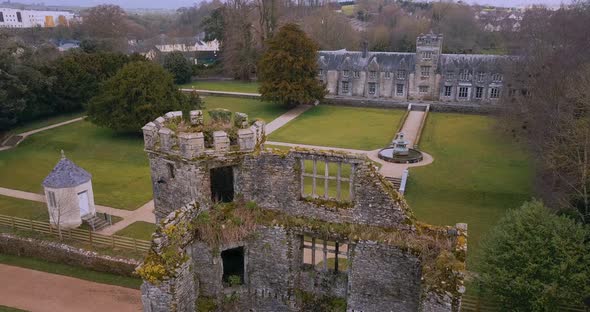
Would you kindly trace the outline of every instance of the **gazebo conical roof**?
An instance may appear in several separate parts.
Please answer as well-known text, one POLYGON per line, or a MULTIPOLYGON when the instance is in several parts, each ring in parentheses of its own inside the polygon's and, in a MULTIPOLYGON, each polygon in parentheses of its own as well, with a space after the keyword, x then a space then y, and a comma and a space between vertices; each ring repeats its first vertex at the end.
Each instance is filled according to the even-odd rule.
POLYGON ((50 173, 44 180, 42 184, 43 186, 53 188, 66 188, 78 186, 91 180, 92 175, 85 170, 78 166, 73 162, 65 157, 62 150, 62 156, 60 160, 53 169, 50 173))

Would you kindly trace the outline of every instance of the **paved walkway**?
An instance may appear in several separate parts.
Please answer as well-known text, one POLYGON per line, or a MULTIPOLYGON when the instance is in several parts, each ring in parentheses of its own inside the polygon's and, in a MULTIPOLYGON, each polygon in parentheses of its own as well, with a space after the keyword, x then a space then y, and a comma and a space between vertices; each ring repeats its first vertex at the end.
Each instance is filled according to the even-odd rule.
POLYGON ((401 130, 404 134, 404 138, 409 142, 409 147, 413 147, 420 130, 420 127, 423 119, 426 112, 422 111, 410 111, 407 117, 401 130))
POLYGON ((65 312, 94 311, 99 312, 110 311, 127 312, 142 311, 141 297, 139 290, 117 286, 102 284, 65 276, 0 264, 0 305, 12 307, 37 312, 52 312, 56 311, 65 312))
POLYGON ((268 135, 286 124, 296 118, 303 113, 312 107, 312 105, 299 105, 278 117, 266 125, 265 130, 266 135, 268 135))
POLYGON ((141 207, 133 211, 129 211, 132 212, 122 220, 116 223, 97 232, 97 233, 105 235, 111 235, 137 221, 142 221, 152 223, 156 222, 155 218, 155 214, 153 212, 154 208, 154 204, 153 199, 141 207))
POLYGON ((22 139, 19 141, 13 146, 4 146, 0 147, 0 151, 6 150, 17 146, 25 139, 29 136, 40 132, 59 127, 72 123, 80 121, 86 119, 86 115, 81 117, 77 118, 66 121, 48 126, 32 130, 18 134, 18 136, 22 136, 22 139))
POLYGON ((207 95, 227 96, 242 97, 258 98, 262 95, 258 93, 233 92, 227 91, 214 91, 210 90, 198 89, 183 88, 179 91, 186 92, 197 92, 198 94, 207 95))
MULTIPOLYGON (((95 205, 97 212, 105 213, 123 218, 124 219, 109 227, 105 228, 98 232, 99 234, 111 235, 131 224, 137 221, 143 221, 153 223, 155 223, 155 216, 153 213, 154 206, 153 199, 139 208, 133 211, 98 205, 95 205)), ((40 194, 0 187, 0 195, 45 203, 46 199, 44 195, 40 194)))

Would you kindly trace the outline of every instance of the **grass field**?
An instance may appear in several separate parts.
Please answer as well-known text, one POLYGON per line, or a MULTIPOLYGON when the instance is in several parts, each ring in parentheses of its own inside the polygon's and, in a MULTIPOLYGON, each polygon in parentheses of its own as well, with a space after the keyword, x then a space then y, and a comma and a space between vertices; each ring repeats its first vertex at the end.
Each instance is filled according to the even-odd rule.
POLYGON ((47 207, 45 203, 38 202, 21 199, 18 199, 0 195, 0 214, 29 219, 43 221, 47 221, 49 217, 47 207))
POLYGON ((118 135, 110 130, 103 128, 99 128, 86 121, 76 123, 53 129, 30 136, 16 148, 0 152, 0 186, 9 188, 38 193, 42 192, 42 181, 60 159, 60 150, 64 150, 67 157, 92 174, 92 179, 96 204, 131 210, 139 207, 151 198, 151 184, 147 158, 143 150, 143 142, 140 136, 118 135))
POLYGON ((513 143, 494 130, 494 121, 491 117, 454 114, 431 113, 428 118, 419 148, 434 156, 434 163, 428 166, 411 168, 406 197, 418 219, 432 224, 451 225, 462 221, 469 224, 469 259, 472 259, 481 238, 503 215, 506 210, 520 206, 523 201, 530 199, 532 192, 531 188, 532 168, 523 147, 513 143))
POLYGON ((239 81, 226 80, 222 81, 199 81, 193 82, 179 86, 182 88, 192 88, 204 90, 217 91, 228 91, 232 92, 253 93, 259 93, 258 89, 259 85, 257 82, 247 82, 239 81))
POLYGON ((26 310, 23 310, 0 305, 0 312, 26 312, 26 310))
POLYGON ((404 112, 403 110, 330 106, 326 105, 320 105, 307 111, 297 118, 271 134, 269 140, 274 141, 355 149, 364 150, 373 150, 387 146, 393 138, 395 130, 404 112))
POLYGON ((356 5, 343 5, 341 8, 343 14, 347 15, 348 16, 353 16, 355 13, 356 5))
POLYGON ((80 117, 85 115, 87 112, 77 112, 73 113, 68 113, 55 116, 38 120, 33 121, 20 125, 10 130, 9 132, 14 134, 18 134, 32 130, 38 129, 44 127, 54 124, 66 121, 80 117))
MULTIPOLYGON (((29 192, 42 193, 41 182, 60 159, 60 150, 64 150, 67 157, 93 175, 92 180, 96 204, 134 211, 152 198, 151 182, 147 158, 143 148, 143 141, 140 135, 121 135, 107 129, 97 127, 86 121, 76 123, 49 130, 30 136, 16 148, 0 152, 0 186, 29 192)), ((206 97, 205 104, 208 109, 221 107, 246 113, 252 118, 260 118, 269 121, 282 114, 286 110, 280 106, 254 100, 224 97, 206 97)), ((23 202, 23 206, 30 207, 22 214, 27 215, 33 204, 23 202)), ((15 203, 11 202, 10 207, 14 207, 15 203)))
POLYGON ((139 289, 142 281, 138 278, 128 277, 107 273, 100 272, 64 264, 51 262, 46 261, 34 258, 16 256, 5 254, 0 254, 0 263, 40 271, 82 279, 99 283, 114 285, 130 288, 139 289))
POLYGON ((155 232, 156 228, 156 224, 140 221, 138 221, 133 223, 121 230, 115 233, 115 235, 124 236, 137 239, 146 240, 151 240, 151 236, 153 232, 155 232))
POLYGON ((274 119, 287 111, 287 109, 283 106, 262 101, 255 99, 236 98, 228 97, 207 96, 203 98, 206 111, 207 110, 217 108, 224 108, 234 112, 240 112, 248 114, 251 121, 254 118, 259 118, 268 123, 274 119))

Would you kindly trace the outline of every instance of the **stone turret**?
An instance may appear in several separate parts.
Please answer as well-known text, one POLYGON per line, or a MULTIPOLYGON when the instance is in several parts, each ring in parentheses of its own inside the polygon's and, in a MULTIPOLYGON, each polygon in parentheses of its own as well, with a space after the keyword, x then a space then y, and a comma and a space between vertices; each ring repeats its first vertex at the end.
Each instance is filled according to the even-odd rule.
MULTIPOLYGON (((192 110, 185 119, 181 111, 169 112, 153 121, 146 124, 142 129, 144 137, 145 150, 180 156, 186 159, 191 159, 206 156, 211 157, 222 156, 228 153, 245 153, 252 152, 265 141, 265 124, 261 121, 256 121, 249 125, 247 114, 241 113, 235 113, 233 122, 218 122, 217 115, 212 115, 213 123, 209 125, 205 124, 202 110, 192 110)), ((227 111, 220 111, 225 118, 229 115, 231 120, 231 113, 227 111)))

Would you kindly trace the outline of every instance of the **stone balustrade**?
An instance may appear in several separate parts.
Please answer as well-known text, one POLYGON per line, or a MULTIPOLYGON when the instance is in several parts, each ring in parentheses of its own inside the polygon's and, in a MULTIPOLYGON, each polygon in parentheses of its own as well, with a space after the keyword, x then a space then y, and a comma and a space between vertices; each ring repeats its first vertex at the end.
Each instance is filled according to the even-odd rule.
POLYGON ((168 112, 163 116, 157 118, 153 121, 146 124, 142 129, 144 137, 144 141, 145 149, 179 156, 186 159, 191 159, 203 156, 221 156, 227 153, 238 152, 251 152, 265 140, 265 123, 261 121, 255 121, 252 125, 248 126, 248 115, 241 113, 235 113, 234 120, 237 121, 229 125, 237 129, 237 140, 231 140, 229 134, 224 130, 211 131, 212 141, 206 144, 206 133, 202 132, 195 132, 179 130, 178 131, 172 130, 170 126, 177 118, 179 123, 182 120, 188 124, 186 128, 204 126, 203 112, 200 110, 192 110, 187 119, 183 119, 183 115, 181 111, 168 112))

